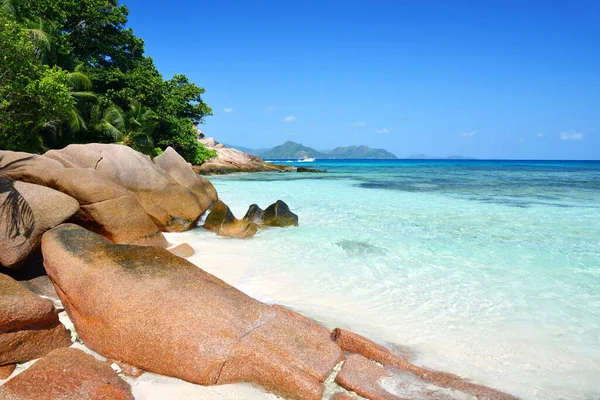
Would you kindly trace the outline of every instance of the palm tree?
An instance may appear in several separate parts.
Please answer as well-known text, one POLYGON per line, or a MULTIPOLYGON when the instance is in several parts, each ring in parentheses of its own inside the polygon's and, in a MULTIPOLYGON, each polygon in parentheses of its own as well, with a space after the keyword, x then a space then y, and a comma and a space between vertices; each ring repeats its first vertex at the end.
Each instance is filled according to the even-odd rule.
POLYGON ((125 112, 116 105, 111 104, 103 108, 99 105, 95 106, 92 112, 91 120, 94 122, 95 129, 108 135, 117 143, 122 144, 149 155, 154 154, 154 146, 151 136, 153 132, 158 126, 158 116, 150 109, 136 101, 131 103, 129 109, 125 112))
POLYGON ((20 24, 31 35, 32 41, 35 47, 35 51, 38 58, 42 60, 51 48, 51 43, 50 36, 47 32, 51 31, 56 32, 57 28, 55 24, 51 24, 45 21, 41 17, 33 21, 20 18, 13 3, 14 0, 0 0, 0 16, 14 21, 20 24))
POLYGON ((84 66, 81 64, 76 66, 74 71, 68 74, 71 83, 69 92, 71 96, 75 101, 75 105, 70 113, 69 124, 72 130, 76 132, 88 130, 86 122, 84 118, 86 106, 90 104, 90 103, 95 104, 98 100, 96 96, 92 91, 92 85, 91 81, 84 71, 84 66))
POLYGON ((74 140, 75 134, 80 133, 85 134, 88 130, 88 122, 86 122, 86 115, 88 115, 90 107, 98 102, 98 99, 92 91, 92 83, 85 73, 82 65, 78 65, 73 72, 67 72, 70 82, 69 89, 69 93, 73 100, 73 104, 68 113, 68 119, 64 120, 56 120, 47 122, 41 129, 41 134, 45 145, 51 148, 61 147, 74 140))

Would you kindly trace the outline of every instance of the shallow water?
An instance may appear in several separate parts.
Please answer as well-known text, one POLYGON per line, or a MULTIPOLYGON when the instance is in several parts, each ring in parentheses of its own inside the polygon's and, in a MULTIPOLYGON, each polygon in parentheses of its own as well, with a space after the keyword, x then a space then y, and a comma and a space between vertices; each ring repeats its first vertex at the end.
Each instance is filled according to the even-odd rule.
POLYGON ((219 238, 201 229, 168 237, 173 241, 187 241, 198 251, 191 261, 262 301, 283 303, 328 325, 350 328, 378 340, 409 346, 416 352, 416 363, 448 370, 528 399, 599 399, 600 391, 600 162, 411 161, 333 161, 312 162, 309 167, 328 169, 328 174, 273 173, 236 175, 211 178, 221 197, 240 219, 252 202, 264 207, 282 198, 300 218, 299 228, 262 230, 254 239, 244 241, 219 238))

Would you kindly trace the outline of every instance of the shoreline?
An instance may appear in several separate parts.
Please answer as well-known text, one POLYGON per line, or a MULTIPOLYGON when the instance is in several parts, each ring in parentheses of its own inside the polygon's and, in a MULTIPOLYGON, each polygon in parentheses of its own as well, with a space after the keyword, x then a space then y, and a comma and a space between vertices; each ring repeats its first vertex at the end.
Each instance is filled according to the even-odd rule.
MULTIPOLYGON (((280 180, 252 181, 232 185, 215 179, 220 195, 209 181, 197 175, 171 151, 154 160, 139 156, 122 147, 97 145, 68 148, 64 153, 49 153, 61 162, 52 164, 55 171, 45 168, 38 179, 51 179, 53 173, 64 177, 90 171, 72 165, 82 157, 73 151, 94 153, 100 148, 100 170, 93 175, 125 185, 136 194, 140 184, 165 179, 171 192, 158 185, 151 194, 179 192, 203 202, 209 214, 201 213, 202 207, 192 210, 194 217, 178 218, 183 203, 173 202, 170 217, 154 207, 157 197, 139 197, 140 215, 153 215, 166 231, 175 220, 181 233, 152 233, 153 247, 119 246, 82 227, 70 223, 53 227, 44 234, 43 256, 45 269, 67 309, 75 304, 77 330, 84 342, 99 352, 141 368, 204 385, 249 381, 290 398, 320 398, 322 391, 341 391, 341 387, 322 384, 340 361, 344 377, 359 362, 376 376, 390 376, 389 386, 357 387, 355 381, 335 380, 346 389, 367 393, 373 389, 415 398, 405 390, 415 385, 410 380, 398 386, 400 376, 395 368, 409 372, 424 386, 429 378, 437 389, 451 388, 466 393, 492 392, 491 398, 506 399, 512 396, 490 389, 495 387, 519 394, 519 379, 509 386, 501 376, 507 368, 495 370, 493 363, 485 362, 485 356, 498 356, 493 346, 461 365, 478 346, 468 345, 479 332, 489 332, 487 325, 461 336, 470 323, 453 332, 443 305, 453 301, 449 308, 471 304, 458 293, 420 297, 418 293, 437 287, 441 272, 422 261, 435 254, 426 245, 431 231, 420 230, 419 207, 426 207, 436 196, 413 192, 400 195, 390 191, 386 197, 360 187, 361 180, 280 180), (220 370, 225 364, 217 358, 215 379, 188 375, 188 357, 172 359, 165 370, 163 359, 177 353, 181 340, 172 342, 172 324, 185 332, 181 337, 192 346, 208 346, 208 352, 221 347, 210 346, 213 340, 227 340, 220 329, 233 330, 235 340, 225 355, 226 364, 248 337, 265 344, 265 358, 247 359, 229 373, 243 373, 249 362, 252 369, 279 365, 271 374, 245 375, 220 382, 220 370), (260 228, 256 224, 267 224, 267 216, 287 217, 286 226, 298 225, 298 217, 280 200, 263 210, 253 204, 244 218, 237 220, 251 199, 262 206, 273 202, 273 196, 292 199, 301 217, 301 227, 284 229, 260 228), (147 312, 147 299, 160 306, 151 313, 154 323, 136 317, 147 312), (133 353, 120 352, 130 347, 129 336, 147 341, 133 353), (443 324, 441 333, 432 336, 434 326, 421 324, 425 317, 443 324), (310 380, 311 395, 294 386, 294 379, 310 380), (423 365, 469 377, 470 381, 451 374, 422 369, 423 365), (98 281, 83 298, 77 288, 98 281), (88 324, 100 317, 106 319, 101 328, 90 328, 88 324), (352 337, 351 342, 339 342, 339 328, 352 337), (181 287, 174 298, 160 288, 181 287), (226 239, 221 236, 248 237, 259 233, 253 240, 226 239), (122 167, 136 160, 145 168, 122 167), (292 368, 293 374, 278 375, 281 368, 292 368), (204 229, 195 229, 197 219, 205 220, 204 229), (188 255, 176 257, 164 248, 178 251, 188 255), (194 179, 198 186, 180 178, 185 174, 194 179), (352 221, 366 225, 359 232, 352 221), (281 375, 276 386, 267 381, 281 375), (188 248, 171 248, 185 242, 188 248), (117 301, 127 292, 127 302, 117 301), (116 340, 109 350, 102 346, 116 340), (287 264, 291 257, 299 262, 287 264), (148 348, 154 348, 148 359, 148 348), (157 179, 147 176, 152 171, 157 179)), ((439 203, 428 217, 441 246, 456 241, 454 222, 464 225, 458 214, 451 220, 436 217, 448 213, 439 203)), ((444 281, 459 281, 465 272, 461 262, 444 263, 444 281)), ((454 212, 470 212, 472 203, 454 202, 454 212)), ((114 221, 113 210, 98 216, 99 221, 114 221)), ((137 224, 126 224, 112 232, 126 233, 137 224)), ((51 157, 37 156, 35 163, 50 163, 51 157)), ((194 353, 193 364, 205 353, 194 353)), ((69 192, 83 200, 84 192, 69 192)), ((24 171, 36 174, 34 164, 24 171)), ((88 190, 85 185, 77 185, 75 190, 88 190)), ((149 196, 146 190, 136 196, 149 196)))

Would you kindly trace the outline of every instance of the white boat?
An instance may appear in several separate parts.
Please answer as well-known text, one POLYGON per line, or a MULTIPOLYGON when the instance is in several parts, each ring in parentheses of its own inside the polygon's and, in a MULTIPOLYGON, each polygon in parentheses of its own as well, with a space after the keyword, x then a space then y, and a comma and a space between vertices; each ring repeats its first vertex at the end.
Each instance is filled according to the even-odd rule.
POLYGON ((314 162, 315 160, 314 158, 305 157, 302 159, 300 159, 296 162, 314 162))

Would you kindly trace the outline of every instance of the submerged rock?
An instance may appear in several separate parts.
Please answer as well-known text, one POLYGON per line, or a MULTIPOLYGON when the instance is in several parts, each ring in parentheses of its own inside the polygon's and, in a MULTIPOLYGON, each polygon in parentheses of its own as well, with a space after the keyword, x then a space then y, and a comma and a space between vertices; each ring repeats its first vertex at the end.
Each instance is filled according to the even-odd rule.
POLYGON ((362 241, 350 240, 345 239, 340 241, 336 242, 336 246, 337 245, 348 253, 354 256, 361 255, 384 255, 387 251, 386 249, 373 245, 367 242, 362 241))
POLYGON ((244 220, 238 220, 233 214, 226 204, 219 200, 215 205, 206 218, 203 227, 214 232, 218 235, 223 236, 227 236, 241 238, 250 238, 256 234, 258 228, 255 222, 244 220))
POLYGON ((301 173, 325 173, 328 171, 324 170, 316 169, 304 167, 297 167, 296 170, 296 172, 301 173))
POLYGON ((55 350, 35 363, 29 368, 0 387, 0 398, 7 400, 54 400, 58 399, 81 400, 134 400, 129 384, 122 380, 111 367, 78 349, 69 348, 55 350))
POLYGON ((0 176, 0 234, 0 264, 11 269, 19 268, 32 253, 39 248, 41 237, 44 232, 62 223, 75 214, 79 208, 79 203, 73 198, 58 191, 43 186, 22 182, 9 180, 0 176))
POLYGON ((46 232, 41 242, 46 269, 55 286, 69 316, 85 344, 105 357, 122 361, 147 371, 175 377, 199 384, 208 385, 241 382, 253 382, 287 398, 298 399, 321 399, 324 381, 335 365, 344 358, 343 352, 329 337, 325 329, 290 310, 269 306, 255 300, 183 259, 173 255, 164 249, 112 244, 107 240, 76 225, 65 224, 46 232))

